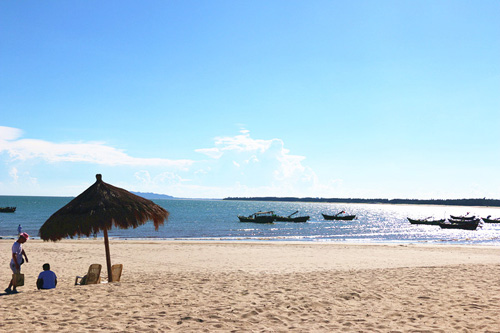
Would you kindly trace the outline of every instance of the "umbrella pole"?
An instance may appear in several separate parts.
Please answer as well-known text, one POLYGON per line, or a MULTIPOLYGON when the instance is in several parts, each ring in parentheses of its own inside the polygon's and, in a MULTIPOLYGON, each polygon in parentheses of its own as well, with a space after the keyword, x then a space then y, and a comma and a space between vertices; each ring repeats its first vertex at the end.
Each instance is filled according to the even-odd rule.
POLYGON ((111 282, 112 282, 111 260, 110 257, 109 243, 107 229, 105 229, 103 230, 104 234, 104 239, 106 255, 107 268, 108 274, 108 281, 111 282))

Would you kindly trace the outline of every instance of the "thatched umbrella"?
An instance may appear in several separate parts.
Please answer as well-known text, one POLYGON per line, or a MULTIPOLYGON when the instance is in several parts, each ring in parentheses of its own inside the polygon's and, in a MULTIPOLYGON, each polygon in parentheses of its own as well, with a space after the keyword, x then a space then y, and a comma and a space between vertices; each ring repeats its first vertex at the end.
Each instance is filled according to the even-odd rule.
POLYGON ((102 175, 96 174, 97 181, 85 191, 52 215, 42 226, 39 231, 39 236, 44 240, 58 241, 64 238, 84 235, 88 237, 92 234, 103 231, 107 262, 108 280, 112 282, 110 253, 109 248, 108 231, 113 225, 121 229, 134 228, 144 224, 149 220, 153 220, 156 231, 167 220, 169 212, 151 201, 133 194, 123 189, 113 186, 102 181, 102 175))

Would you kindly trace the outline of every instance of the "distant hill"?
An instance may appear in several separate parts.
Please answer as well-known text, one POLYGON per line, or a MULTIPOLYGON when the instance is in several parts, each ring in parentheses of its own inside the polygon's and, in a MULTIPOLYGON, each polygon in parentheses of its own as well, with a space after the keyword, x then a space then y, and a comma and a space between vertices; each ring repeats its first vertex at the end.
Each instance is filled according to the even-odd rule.
POLYGON ((175 197, 169 195, 152 193, 134 192, 132 191, 131 193, 142 197, 148 199, 174 199, 175 197))

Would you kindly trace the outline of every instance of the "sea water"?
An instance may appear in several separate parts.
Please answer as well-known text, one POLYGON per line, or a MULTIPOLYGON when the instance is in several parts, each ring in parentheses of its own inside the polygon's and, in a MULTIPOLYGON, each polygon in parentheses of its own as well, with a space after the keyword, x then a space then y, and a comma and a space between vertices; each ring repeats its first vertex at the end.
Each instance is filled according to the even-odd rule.
MULTIPOLYGON (((170 214, 168 221, 155 232, 152 221, 135 229, 121 229, 113 228, 109 233, 110 237, 117 239, 152 239, 205 240, 258 241, 268 240, 283 241, 347 242, 477 244, 500 245, 500 224, 486 224, 474 231, 447 229, 442 229, 438 226, 412 225, 408 222, 407 217, 418 219, 432 216, 436 219, 446 218, 450 215, 468 215, 500 217, 500 207, 480 207, 413 205, 361 204, 248 201, 159 199, 153 201, 168 210, 170 214), (310 219, 307 223, 277 222, 270 224, 243 223, 238 220, 237 215, 249 215, 258 211, 273 211, 277 214, 287 216, 298 210, 297 216, 310 215, 310 219), (351 221, 327 221, 322 217, 322 213, 332 215, 344 210, 349 214, 355 214, 357 218, 351 221)), ((39 229, 50 216, 74 198, 68 197, 0 196, 0 207, 17 206, 16 213, 0 213, 0 238, 14 238, 19 224, 32 237, 37 238, 39 229)))

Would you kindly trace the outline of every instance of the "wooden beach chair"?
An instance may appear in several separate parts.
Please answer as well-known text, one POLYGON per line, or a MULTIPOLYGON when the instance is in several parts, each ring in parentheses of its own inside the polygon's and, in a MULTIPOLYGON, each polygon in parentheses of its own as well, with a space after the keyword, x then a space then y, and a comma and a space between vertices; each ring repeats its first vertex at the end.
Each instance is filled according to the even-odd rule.
POLYGON ((123 264, 114 264, 113 266, 112 264, 111 273, 113 282, 120 282, 121 274, 122 274, 123 264))
POLYGON ((100 274, 102 266, 99 264, 93 264, 89 266, 89 269, 87 275, 83 276, 77 276, 75 280, 75 285, 81 285, 96 284, 100 283, 100 274), (79 278, 80 279, 80 283, 78 283, 79 278))
MULTIPOLYGON (((111 270, 112 282, 120 282, 121 274, 122 274, 123 266, 122 264, 114 264, 113 266, 112 264, 111 270)), ((104 279, 101 283, 105 284, 111 282, 110 280, 109 282, 109 275, 108 278, 104 278, 104 279)))

